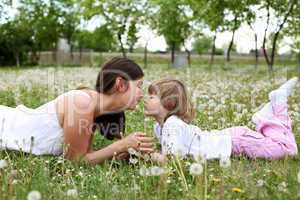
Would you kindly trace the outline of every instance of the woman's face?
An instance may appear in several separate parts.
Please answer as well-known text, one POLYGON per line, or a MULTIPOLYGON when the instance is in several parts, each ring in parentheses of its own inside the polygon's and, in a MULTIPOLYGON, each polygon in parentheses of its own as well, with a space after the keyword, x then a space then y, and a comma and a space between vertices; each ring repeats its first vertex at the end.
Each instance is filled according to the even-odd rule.
POLYGON ((126 106, 126 109, 133 110, 135 109, 137 105, 143 97, 143 78, 141 78, 141 79, 133 81, 128 81, 128 89, 126 90, 122 96, 124 102, 126 106))

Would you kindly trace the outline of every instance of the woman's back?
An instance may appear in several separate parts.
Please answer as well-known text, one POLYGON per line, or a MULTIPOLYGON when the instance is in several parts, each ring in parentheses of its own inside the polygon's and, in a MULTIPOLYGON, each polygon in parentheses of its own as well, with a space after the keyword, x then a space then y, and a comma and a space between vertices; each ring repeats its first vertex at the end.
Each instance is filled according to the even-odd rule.
POLYGON ((63 130, 59 121, 59 116, 57 112, 57 101, 66 95, 70 95, 77 93, 88 95, 88 94, 82 91, 78 90, 73 90, 59 96, 55 99, 35 109, 28 108, 24 105, 20 105, 15 108, 12 108, 4 106, 0 106, 0 130, 1 132, 0 149, 16 150, 34 154, 37 155, 46 155, 44 154, 58 155, 62 154, 63 150, 63 130))

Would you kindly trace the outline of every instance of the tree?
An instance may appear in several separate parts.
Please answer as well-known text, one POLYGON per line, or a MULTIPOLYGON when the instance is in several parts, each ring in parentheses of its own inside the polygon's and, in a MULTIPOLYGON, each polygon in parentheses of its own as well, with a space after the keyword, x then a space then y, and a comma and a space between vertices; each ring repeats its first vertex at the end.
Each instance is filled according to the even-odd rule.
POLYGON ((153 0, 151 1, 153 8, 155 17, 152 24, 152 27, 157 30, 159 35, 163 35, 169 48, 171 51, 171 62, 174 63, 175 51, 180 49, 180 48, 184 43, 186 39, 191 33, 191 27, 190 23, 191 17, 189 17, 187 13, 189 8, 185 1, 181 0, 171 0, 167 1, 163 0, 153 0))
POLYGON ((131 46, 134 46, 133 42, 137 41, 132 39, 134 34, 138 33, 136 29, 132 27, 133 24, 136 25, 139 21, 140 16, 142 16, 142 10, 146 7, 147 1, 133 0, 116 0, 112 1, 100 0, 85 0, 81 2, 84 9, 83 13, 86 18, 89 19, 96 17, 104 19, 104 24, 106 24, 110 30, 112 30, 117 37, 121 51, 124 57, 126 57, 126 51, 125 44, 127 44, 128 34, 131 41, 131 46))
POLYGON ((293 15, 292 17, 288 19, 288 25, 284 31, 285 33, 293 39, 293 43, 291 46, 294 53, 295 53, 298 60, 299 67, 300 69, 300 2, 298 1, 294 9, 293 15))
POLYGON ((256 18, 255 11, 254 12, 255 7, 257 6, 259 2, 256 2, 256 6, 255 3, 252 5, 251 5, 249 9, 250 9, 250 13, 249 14, 246 18, 246 21, 251 30, 253 31, 254 35, 255 46, 254 50, 255 54, 254 52, 255 58, 255 69, 257 69, 258 65, 259 54, 258 45, 258 35, 253 25, 254 21, 255 23, 256 18))
POLYGON ((214 61, 214 57, 216 50, 215 42, 218 33, 223 31, 224 29, 224 17, 225 1, 223 0, 187 0, 191 7, 193 11, 194 20, 199 24, 210 29, 213 33, 213 37, 211 45, 211 52, 210 65, 211 67, 214 61))
POLYGON ((267 13, 267 22, 264 33, 263 46, 263 51, 266 62, 268 66, 269 72, 272 73, 273 71, 273 67, 275 58, 277 41, 279 38, 281 30, 283 29, 289 19, 294 13, 294 8, 297 4, 297 0, 266 0, 264 1, 263 2, 263 7, 266 9, 267 13), (267 46, 266 48, 267 40, 267 33, 269 28, 270 22, 270 13, 271 9, 274 13, 274 15, 277 20, 276 27, 276 29, 274 33, 274 37, 272 37, 272 45, 270 55, 267 51, 267 46))
POLYGON ((251 18, 255 17, 254 16, 253 12, 250 8, 250 5, 257 4, 256 0, 226 0, 226 7, 225 11, 227 18, 225 18, 225 24, 226 30, 232 31, 232 35, 231 40, 228 47, 226 59, 229 63, 230 59, 230 54, 234 43, 235 35, 236 32, 243 22, 251 21, 251 18))
POLYGON ((74 42, 76 30, 77 30, 80 23, 79 8, 78 9, 79 5, 76 2, 76 0, 63 0, 62 2, 61 0, 62 8, 63 8, 61 12, 62 21, 61 24, 61 33, 62 37, 66 38, 70 46, 71 56, 73 60, 73 54, 74 42))
POLYGON ((136 34, 137 34, 137 24, 136 20, 132 20, 129 26, 127 41, 127 45, 129 46, 129 52, 132 53, 133 51, 134 46, 138 40, 138 38, 136 34))
POLYGON ((93 39, 93 35, 90 31, 84 30, 76 30, 76 31, 73 36, 73 38, 75 42, 75 48, 76 46, 79 50, 79 58, 81 62, 82 57, 82 53, 83 49, 92 48, 93 44, 91 43, 93 43, 91 39, 92 37, 93 39))
POLYGON ((208 53, 210 49, 211 51, 212 38, 207 36, 202 36, 202 37, 197 39, 194 43, 193 45, 193 49, 199 54, 201 54, 208 53))
POLYGON ((115 49, 117 43, 114 36, 112 31, 108 28, 108 25, 103 25, 103 26, 96 28, 92 34, 92 38, 90 38, 91 42, 91 48, 95 50, 96 51, 104 52, 106 51, 110 51, 115 49))
POLYGON ((31 49, 34 55, 42 50, 52 50, 53 60, 56 61, 56 53, 58 40, 61 35, 63 23, 62 11, 63 5, 60 3, 64 2, 60 0, 51 0, 48 2, 37 0, 21 0, 22 5, 19 9, 21 14, 31 25, 33 31, 32 37, 34 41, 34 44, 31 49))
POLYGON ((1 53, 9 57, 6 57, 0 58, 0 63, 3 64, 14 64, 19 67, 22 63, 21 62, 25 59, 25 55, 32 44, 31 34, 31 30, 29 24, 26 24, 28 23, 22 21, 22 18, 18 17, 13 20, 7 22, 1 26, 0 31, 0 46, 2 47, 0 50, 1 53), (11 62, 10 56, 13 56, 15 63, 11 62))

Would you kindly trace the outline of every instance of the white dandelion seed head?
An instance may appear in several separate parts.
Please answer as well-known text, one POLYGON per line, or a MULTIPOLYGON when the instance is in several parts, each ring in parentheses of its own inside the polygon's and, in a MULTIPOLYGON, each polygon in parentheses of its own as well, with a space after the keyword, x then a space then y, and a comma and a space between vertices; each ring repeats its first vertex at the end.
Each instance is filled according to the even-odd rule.
POLYGON ((29 192, 27 196, 27 200, 40 200, 41 199, 41 195, 39 191, 33 191, 29 192))
POLYGON ((118 193, 119 191, 119 187, 117 185, 113 185, 112 190, 114 193, 118 193))
POLYGON ((5 160, 0 160, 0 169, 2 169, 8 166, 7 161, 5 160))
POLYGON ((129 163, 133 164, 134 165, 138 163, 138 159, 130 157, 129 159, 129 163))
POLYGON ((283 182, 279 184, 278 187, 278 191, 283 192, 287 192, 287 186, 286 182, 283 182))
POLYGON ((297 175, 297 180, 300 184, 300 170, 297 175))
POLYGON ((260 178, 257 182, 257 187, 260 187, 264 186, 264 181, 261 179, 260 178))
POLYGON ((229 168, 231 166, 231 162, 230 158, 226 157, 221 157, 219 161, 220 166, 223 168, 229 168))
POLYGON ((141 167, 139 170, 140 177, 141 176, 149 176, 150 174, 149 170, 145 167, 141 167))
POLYGON ((143 158, 145 161, 149 161, 151 158, 149 154, 145 154, 144 153, 143 158))
POLYGON ((137 151, 133 148, 128 148, 128 152, 130 155, 134 155, 138 157, 142 156, 141 155, 141 153, 137 151))
POLYGON ((164 174, 165 173, 165 169, 161 167, 155 166, 154 166, 150 168, 150 175, 154 176, 158 176, 164 174))
POLYGON ((68 191, 67 189, 66 196, 71 197, 77 197, 78 195, 78 193, 76 189, 69 189, 68 191))
POLYGON ((189 171, 191 175, 196 176, 198 176, 202 174, 203 172, 203 166, 201 164, 197 163, 192 163, 194 164, 191 164, 189 171))

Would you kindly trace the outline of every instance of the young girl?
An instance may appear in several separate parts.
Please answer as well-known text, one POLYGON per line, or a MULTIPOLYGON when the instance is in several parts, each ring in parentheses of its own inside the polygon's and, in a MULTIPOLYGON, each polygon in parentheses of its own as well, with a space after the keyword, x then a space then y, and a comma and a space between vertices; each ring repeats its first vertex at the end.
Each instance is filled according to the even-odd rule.
POLYGON ((252 120, 256 125, 256 131, 250 129, 244 126, 231 127, 223 130, 203 131, 199 128, 190 124, 194 117, 193 109, 184 85, 180 81, 172 79, 166 79, 155 82, 148 87, 149 96, 145 100, 145 115, 154 117, 157 122, 154 131, 162 146, 162 154, 152 154, 156 160, 164 161, 164 155, 171 154, 185 156, 190 155, 196 158, 201 156, 207 159, 220 158, 228 157, 232 155, 244 155, 250 158, 278 159, 287 155, 291 156, 297 154, 297 145, 292 131, 291 124, 287 109, 287 99, 297 82, 298 78, 292 78, 280 87, 280 88, 269 93, 270 102, 265 105, 262 109, 253 115, 252 120))

